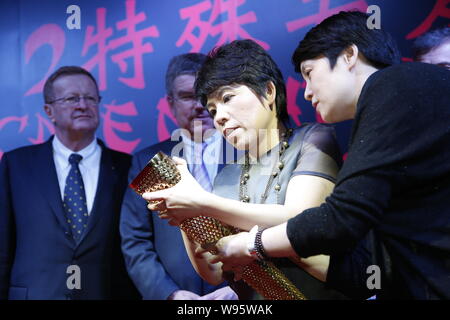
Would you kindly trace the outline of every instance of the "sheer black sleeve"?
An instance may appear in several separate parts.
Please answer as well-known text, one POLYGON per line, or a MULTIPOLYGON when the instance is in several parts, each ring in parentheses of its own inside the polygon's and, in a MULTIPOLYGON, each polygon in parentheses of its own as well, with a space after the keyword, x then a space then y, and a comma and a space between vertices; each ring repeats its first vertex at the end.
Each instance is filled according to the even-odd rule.
POLYGON ((291 176, 302 175, 312 175, 324 178, 334 183, 336 182, 336 178, 341 164, 341 154, 336 139, 334 128, 332 126, 317 124, 313 124, 304 135, 302 146, 301 153, 298 159, 296 167, 291 176))

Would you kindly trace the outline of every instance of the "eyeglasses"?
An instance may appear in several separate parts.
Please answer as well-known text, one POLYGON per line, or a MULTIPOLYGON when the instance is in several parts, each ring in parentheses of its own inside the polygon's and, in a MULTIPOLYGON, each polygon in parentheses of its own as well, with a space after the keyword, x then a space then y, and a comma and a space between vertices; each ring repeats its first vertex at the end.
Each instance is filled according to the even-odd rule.
POLYGON ((49 104, 52 104, 56 102, 62 102, 60 103, 66 106, 73 106, 78 105, 82 98, 85 102, 87 106, 96 106, 100 103, 101 99, 101 96, 96 97, 90 96, 69 96, 67 97, 59 98, 49 102, 49 104))

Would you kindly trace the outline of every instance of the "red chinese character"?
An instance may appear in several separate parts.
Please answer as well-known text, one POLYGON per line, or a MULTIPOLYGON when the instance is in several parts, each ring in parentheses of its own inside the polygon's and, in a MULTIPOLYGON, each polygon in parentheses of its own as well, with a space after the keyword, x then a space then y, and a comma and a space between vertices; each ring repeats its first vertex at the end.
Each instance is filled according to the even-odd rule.
POLYGON ((289 76, 286 84, 287 98, 287 109, 289 116, 293 119, 297 126, 301 126, 300 115, 302 114, 300 106, 296 104, 297 98, 300 88, 306 88, 306 82, 300 82, 289 76))
POLYGON ((37 144, 45 142, 44 137, 44 127, 46 127, 49 132, 53 135, 55 130, 53 125, 49 119, 42 117, 40 113, 36 113, 36 117, 38 120, 38 130, 37 137, 35 138, 28 138, 29 141, 33 144, 37 144))
MULTIPOLYGON (((1 131, 6 124, 14 122, 19 122, 20 124, 19 130, 18 131, 19 133, 22 132, 27 125, 28 121, 28 115, 26 115, 21 117, 13 116, 9 116, 2 119, 0 119, 0 129, 1 131)), ((2 149, 0 149, 0 159, 1 159, 4 153, 2 149)))
POLYGON ((133 44, 132 48, 112 56, 112 60, 119 65, 119 67, 122 73, 127 72, 127 63, 123 60, 132 56, 134 63, 134 77, 130 78, 119 78, 120 81, 133 88, 141 89, 145 88, 145 82, 143 74, 143 63, 142 58, 143 54, 153 52, 153 47, 151 43, 142 43, 143 38, 155 37, 159 37, 159 32, 156 26, 152 26, 142 30, 136 31, 136 25, 146 20, 146 15, 142 12, 136 15, 135 12, 135 0, 130 0, 126 2, 126 19, 118 22, 116 25, 117 30, 121 30, 125 29, 127 32, 126 36, 110 41, 111 50, 130 42, 133 44))
MULTIPOLYGON (((292 32, 296 30, 300 29, 306 26, 314 24, 319 24, 321 21, 330 16, 338 13, 341 11, 345 11, 352 10, 356 9, 361 11, 366 12, 368 6, 365 0, 359 0, 351 2, 347 4, 341 5, 334 8, 329 9, 330 0, 319 0, 319 13, 309 16, 293 21, 287 22, 286 25, 288 32, 292 32)), ((313 0, 302 0, 304 4, 313 0)))
POLYGON ((40 27, 31 34, 26 41, 24 46, 25 56, 25 63, 28 64, 31 58, 38 49, 44 46, 48 45, 52 48, 51 63, 46 73, 39 82, 32 86, 25 94, 25 96, 42 92, 45 82, 58 63, 63 53, 65 45, 65 35, 63 30, 60 26, 53 24, 45 24, 40 27))
POLYGON ((98 8, 97 11, 97 34, 94 35, 95 28, 92 26, 87 26, 85 40, 82 51, 82 56, 85 56, 91 46, 97 44, 98 52, 87 62, 82 66, 88 70, 92 70, 96 66, 98 66, 98 70, 99 90, 106 90, 107 86, 106 77, 106 55, 109 49, 105 41, 112 35, 112 28, 105 28, 106 12, 106 8, 98 8))
POLYGON ((242 15, 238 16, 237 11, 238 7, 244 4, 246 0, 213 0, 213 5, 210 0, 206 0, 192 6, 180 9, 180 17, 184 20, 189 18, 186 28, 176 43, 177 48, 181 46, 187 41, 191 46, 190 52, 200 52, 208 36, 216 36, 221 34, 215 46, 219 46, 227 42, 230 42, 239 38, 246 39, 252 39, 267 50, 271 47, 267 43, 252 37, 242 26, 246 24, 257 22, 256 14, 252 11, 246 13, 242 15), (214 25, 213 23, 226 12, 228 19, 214 25), (201 19, 201 15, 206 11, 211 11, 209 18, 207 21, 201 19), (199 31, 199 37, 195 36, 193 32, 197 28, 199 31))
POLYGON ((119 122, 112 119, 112 114, 115 114, 127 116, 137 116, 137 111, 134 102, 128 102, 121 105, 115 105, 113 100, 111 105, 105 104, 107 112, 104 114, 102 114, 104 122, 103 123, 103 135, 108 146, 113 148, 113 149, 128 153, 131 153, 136 147, 140 143, 141 139, 137 139, 132 141, 128 141, 120 138, 115 132, 115 130, 122 132, 132 132, 132 128, 128 122, 119 122))
POLYGON ((133 88, 141 89, 145 88, 145 82, 143 74, 143 54, 153 52, 153 46, 149 43, 143 43, 143 38, 155 37, 159 37, 159 32, 156 26, 152 26, 141 30, 136 31, 136 25, 146 20, 146 15, 142 12, 135 14, 135 0, 127 0, 125 4, 126 6, 126 18, 116 23, 116 30, 126 30, 126 35, 118 38, 107 41, 112 35, 113 29, 105 27, 106 13, 106 8, 101 8, 97 9, 97 34, 94 35, 94 26, 87 26, 85 41, 81 55, 85 55, 91 46, 97 45, 99 51, 83 66, 89 70, 98 65, 99 69, 99 89, 104 91, 107 87, 106 76, 106 54, 110 51, 131 43, 132 47, 129 49, 112 55, 111 58, 114 63, 118 64, 120 71, 124 74, 128 69, 128 63, 124 60, 132 57, 134 64, 134 76, 130 78, 118 77, 120 81, 133 88))
POLYGON ((450 8, 447 7, 450 2, 450 0, 437 0, 431 12, 425 20, 415 29, 406 36, 406 39, 413 39, 427 32, 432 26, 435 20, 440 17, 450 19, 450 8))
POLYGON ((0 119, 0 130, 7 124, 13 122, 19 122, 20 124, 19 131, 17 132, 22 132, 23 130, 26 126, 28 122, 28 115, 26 115, 22 117, 13 116, 9 116, 2 119, 0 119))

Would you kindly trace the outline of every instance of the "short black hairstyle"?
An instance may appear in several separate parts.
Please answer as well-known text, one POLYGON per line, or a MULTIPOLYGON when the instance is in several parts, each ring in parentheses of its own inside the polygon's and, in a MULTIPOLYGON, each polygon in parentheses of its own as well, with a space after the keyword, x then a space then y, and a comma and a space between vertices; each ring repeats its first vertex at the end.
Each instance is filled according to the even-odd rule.
POLYGON ((324 56, 329 59, 331 70, 335 65, 338 57, 345 49, 354 44, 371 65, 377 69, 381 69, 401 62, 401 56, 398 47, 396 43, 390 34, 382 29, 369 29, 367 25, 367 21, 370 16, 365 13, 357 11, 342 11, 337 14, 331 16, 322 21, 321 23, 310 30, 300 42, 291 58, 296 72, 301 73, 300 65, 303 61, 324 56))
POLYGON ((423 55, 424 55, 448 41, 450 41, 450 27, 444 27, 442 28, 436 29, 426 33, 416 39, 413 43, 412 49, 413 55, 413 59, 416 61, 420 61, 423 55))
POLYGON ((166 92, 168 96, 173 96, 173 83, 176 78, 181 75, 193 75, 195 76, 206 59, 206 55, 201 53, 186 53, 172 57, 169 63, 166 73, 165 80, 166 92))
POLYGON ((282 73, 270 55, 258 44, 252 40, 236 40, 230 43, 215 48, 209 52, 207 59, 198 74, 195 84, 195 91, 204 107, 207 103, 207 96, 221 87, 234 84, 245 85, 251 89, 254 93, 260 97, 266 97, 267 84, 271 81, 274 85, 276 89, 276 96, 275 100, 276 108, 276 113, 278 120, 283 121, 288 119, 286 99, 286 89, 282 73))
POLYGON ((59 77, 73 75, 77 75, 79 74, 87 76, 93 81, 95 85, 97 90, 97 94, 99 95, 99 91, 97 83, 95 79, 90 72, 81 67, 77 66, 63 66, 58 69, 48 77, 44 85, 43 91, 44 99, 45 103, 50 104, 54 98, 53 93, 53 84, 59 77))

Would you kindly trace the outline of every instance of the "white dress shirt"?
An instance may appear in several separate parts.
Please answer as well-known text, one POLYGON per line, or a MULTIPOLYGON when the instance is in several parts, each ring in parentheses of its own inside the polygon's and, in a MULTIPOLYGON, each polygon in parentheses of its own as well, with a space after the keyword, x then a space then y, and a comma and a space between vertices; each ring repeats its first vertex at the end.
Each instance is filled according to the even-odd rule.
POLYGON ((53 150, 53 157, 56 169, 61 195, 62 200, 64 200, 64 192, 66 179, 69 173, 71 166, 68 160, 70 155, 73 153, 79 154, 83 157, 79 164, 80 171, 82 176, 86 195, 88 214, 90 215, 93 205, 98 183, 99 176, 101 155, 102 151, 95 138, 87 147, 77 152, 72 151, 62 144, 62 143, 55 135, 52 142, 53 150))
MULTIPOLYGON (((217 130, 213 135, 203 141, 208 144, 203 154, 203 161, 207 170, 210 181, 212 185, 213 183, 218 171, 218 164, 223 161, 221 156, 222 150, 222 136, 217 130)), ((200 144, 193 141, 186 135, 181 130, 181 135, 183 143, 183 151, 184 159, 187 161, 189 169, 192 173, 192 168, 194 161, 194 150, 202 150, 201 146, 194 146, 200 144)))

